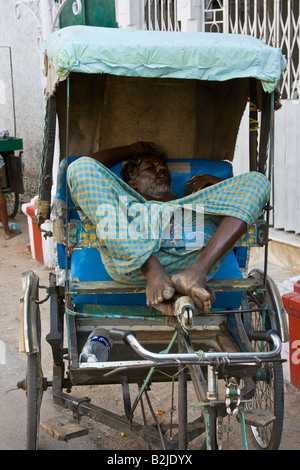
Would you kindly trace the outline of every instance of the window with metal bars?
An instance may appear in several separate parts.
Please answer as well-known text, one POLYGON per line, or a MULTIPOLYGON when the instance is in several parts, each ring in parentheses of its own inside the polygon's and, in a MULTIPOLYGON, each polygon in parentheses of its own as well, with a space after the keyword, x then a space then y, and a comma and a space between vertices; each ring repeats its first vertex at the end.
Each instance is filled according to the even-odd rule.
POLYGON ((204 0, 204 7, 203 30, 209 32, 219 32, 237 34, 248 34, 262 40, 266 43, 272 46, 281 48, 288 61, 287 67, 282 80, 281 87, 282 98, 287 99, 300 99, 300 63, 299 59, 300 55, 300 0, 204 0))
POLYGON ((180 23, 177 19, 177 0, 145 0, 144 5, 144 15, 145 21, 144 28, 148 30, 173 31, 180 31, 180 23))

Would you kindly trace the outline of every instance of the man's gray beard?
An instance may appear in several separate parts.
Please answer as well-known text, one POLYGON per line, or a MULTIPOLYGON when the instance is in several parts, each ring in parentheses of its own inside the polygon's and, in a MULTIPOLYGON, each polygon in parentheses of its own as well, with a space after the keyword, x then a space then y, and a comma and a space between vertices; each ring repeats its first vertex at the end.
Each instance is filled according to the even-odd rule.
POLYGON ((159 199, 163 197, 168 196, 171 194, 171 183, 157 183, 149 180, 149 178, 145 177, 138 177, 137 179, 139 186, 141 195, 146 195, 154 199, 159 199))

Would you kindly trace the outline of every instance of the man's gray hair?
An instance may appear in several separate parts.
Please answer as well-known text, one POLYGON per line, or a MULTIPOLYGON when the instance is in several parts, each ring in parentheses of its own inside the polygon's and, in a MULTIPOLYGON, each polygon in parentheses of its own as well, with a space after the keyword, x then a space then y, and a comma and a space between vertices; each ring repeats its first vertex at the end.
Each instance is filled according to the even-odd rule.
POLYGON ((138 154, 131 159, 127 161, 124 165, 122 169, 121 175, 123 180, 127 183, 131 180, 135 180, 138 175, 139 166, 144 158, 155 157, 161 159, 164 163, 168 160, 165 154, 158 153, 152 152, 148 152, 150 153, 142 153, 138 154))

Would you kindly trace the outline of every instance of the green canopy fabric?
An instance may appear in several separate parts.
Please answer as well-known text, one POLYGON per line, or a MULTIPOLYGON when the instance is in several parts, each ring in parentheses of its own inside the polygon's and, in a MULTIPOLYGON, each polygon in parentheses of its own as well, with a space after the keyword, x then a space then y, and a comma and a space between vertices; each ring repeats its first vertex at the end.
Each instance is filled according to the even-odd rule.
POLYGON ((82 26, 71 26, 54 31, 44 42, 45 51, 49 60, 56 72, 58 81, 66 79, 71 72, 75 72, 92 74, 97 73, 134 77, 192 79, 215 81, 224 81, 236 78, 247 78, 252 77, 260 80, 265 91, 273 92, 279 82, 283 71, 286 66, 286 61, 280 49, 274 48, 253 37, 244 35, 191 32, 172 32, 150 31, 82 26))

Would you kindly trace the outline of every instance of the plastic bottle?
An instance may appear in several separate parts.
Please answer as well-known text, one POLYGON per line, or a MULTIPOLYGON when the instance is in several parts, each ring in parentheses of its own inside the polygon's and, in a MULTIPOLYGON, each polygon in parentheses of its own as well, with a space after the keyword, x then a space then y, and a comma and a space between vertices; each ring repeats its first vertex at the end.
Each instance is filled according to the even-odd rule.
POLYGON ((100 328, 96 328, 89 336, 83 348, 79 358, 79 362, 86 362, 90 363, 99 362, 103 362, 107 361, 112 347, 112 341, 109 337, 109 333, 107 330, 100 328))

